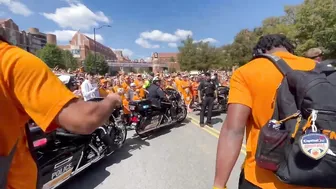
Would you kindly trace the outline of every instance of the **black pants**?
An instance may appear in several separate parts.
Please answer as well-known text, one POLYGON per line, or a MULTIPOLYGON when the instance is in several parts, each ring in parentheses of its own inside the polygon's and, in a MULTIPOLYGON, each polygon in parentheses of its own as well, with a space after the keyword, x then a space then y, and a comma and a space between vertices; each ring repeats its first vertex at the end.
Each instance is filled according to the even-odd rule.
POLYGON ((244 170, 242 170, 240 174, 239 180, 238 189, 262 189, 258 187, 251 183, 245 179, 244 170))
POLYGON ((206 109, 208 109, 207 114, 207 123, 210 124, 211 124, 212 111, 214 103, 215 98, 212 96, 205 96, 203 100, 201 105, 200 118, 200 124, 204 124, 204 116, 206 109))

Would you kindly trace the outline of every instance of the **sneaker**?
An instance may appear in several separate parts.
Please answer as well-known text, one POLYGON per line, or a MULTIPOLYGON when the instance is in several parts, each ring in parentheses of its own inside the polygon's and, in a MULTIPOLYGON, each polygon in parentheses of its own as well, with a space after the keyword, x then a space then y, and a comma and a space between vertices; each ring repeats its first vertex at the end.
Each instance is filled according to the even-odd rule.
POLYGON ((204 127, 206 125, 204 123, 200 123, 200 127, 204 127))
POLYGON ((210 123, 205 124, 207 125, 207 126, 212 128, 214 126, 210 123))

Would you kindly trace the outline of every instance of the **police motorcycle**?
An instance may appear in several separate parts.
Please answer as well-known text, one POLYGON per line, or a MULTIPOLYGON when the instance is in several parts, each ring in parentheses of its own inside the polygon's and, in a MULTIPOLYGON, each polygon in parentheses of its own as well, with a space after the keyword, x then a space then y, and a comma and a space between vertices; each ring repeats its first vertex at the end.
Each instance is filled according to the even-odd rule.
MULTIPOLYGON (((215 112, 223 113, 227 111, 227 106, 228 108, 227 102, 228 104, 229 87, 225 86, 218 86, 217 89, 217 95, 218 95, 217 99, 218 99, 216 103, 214 104, 213 109, 212 111, 215 112)), ((197 102, 193 109, 195 111, 200 111, 201 109, 201 104, 197 102)))
POLYGON ((172 125, 176 123, 180 123, 184 121, 187 115, 187 108, 179 93, 174 89, 166 89, 164 92, 166 93, 168 101, 162 101, 163 106, 166 106, 163 104, 169 104, 172 106, 169 108, 163 108, 165 109, 158 108, 152 105, 151 101, 147 99, 137 101, 129 102, 129 106, 131 113, 131 124, 135 129, 136 133, 141 137, 145 137, 151 131, 156 130, 160 128, 172 125), (176 116, 171 116, 171 109, 176 112, 176 116))
MULTIPOLYGON (((66 181, 87 168, 91 165, 110 155, 123 145, 127 136, 127 131, 121 120, 122 108, 116 108, 104 125, 96 129, 92 134, 86 135, 73 134, 61 128, 56 129, 56 131, 45 133, 31 120, 26 126, 26 130, 29 148, 38 168, 38 177, 37 188, 48 189, 53 189, 59 186, 66 181)), ((65 82, 66 86, 73 76, 62 75, 58 77, 65 82)), ((89 101, 99 101, 104 98, 97 98, 89 101)))
POLYGON ((216 111, 216 110, 222 112, 226 112, 227 110, 228 104, 227 106, 228 101, 229 89, 229 87, 225 86, 218 86, 217 89, 218 100, 216 104, 214 106, 213 110, 216 111))

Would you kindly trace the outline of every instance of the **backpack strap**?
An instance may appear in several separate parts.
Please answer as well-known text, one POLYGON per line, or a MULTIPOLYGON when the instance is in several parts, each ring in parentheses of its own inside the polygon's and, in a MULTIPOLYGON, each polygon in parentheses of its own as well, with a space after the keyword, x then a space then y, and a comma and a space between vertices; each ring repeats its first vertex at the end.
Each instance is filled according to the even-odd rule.
POLYGON ((270 54, 259 54, 255 56, 254 59, 259 58, 265 58, 272 62, 277 68, 284 76, 289 72, 292 71, 292 70, 284 60, 274 55, 270 54))
MULTIPOLYGON (((288 73, 292 71, 292 70, 284 60, 279 57, 276 56, 271 54, 259 54, 255 56, 254 59, 259 58, 265 58, 272 62, 276 67, 282 74, 284 76, 288 73)), ((279 109, 278 105, 277 100, 275 100, 274 105, 275 106, 274 109, 273 113, 272 118, 278 120, 279 118, 279 109)))

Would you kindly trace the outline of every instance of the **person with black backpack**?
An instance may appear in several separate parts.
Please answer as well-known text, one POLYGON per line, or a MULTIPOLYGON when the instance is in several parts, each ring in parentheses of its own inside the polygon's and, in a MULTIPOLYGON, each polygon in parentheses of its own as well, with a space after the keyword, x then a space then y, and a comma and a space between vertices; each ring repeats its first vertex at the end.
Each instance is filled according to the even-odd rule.
POLYGON ((336 115, 336 103, 334 99, 336 95, 336 85, 331 83, 336 81, 328 78, 324 73, 315 68, 316 63, 312 60, 294 55, 294 47, 284 35, 278 34, 272 34, 261 37, 254 49, 253 60, 236 70, 232 76, 230 83, 230 89, 227 116, 220 133, 217 152, 216 171, 214 188, 224 188, 240 153, 245 131, 246 129, 246 157, 240 177, 238 189, 293 189, 322 188, 336 188, 336 159, 334 155, 336 140, 331 138, 336 137, 336 115))

